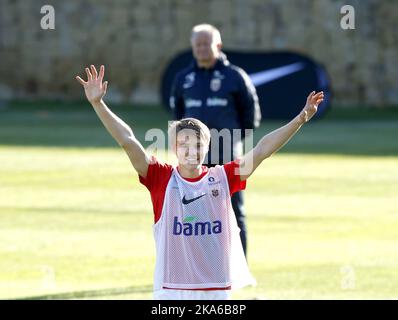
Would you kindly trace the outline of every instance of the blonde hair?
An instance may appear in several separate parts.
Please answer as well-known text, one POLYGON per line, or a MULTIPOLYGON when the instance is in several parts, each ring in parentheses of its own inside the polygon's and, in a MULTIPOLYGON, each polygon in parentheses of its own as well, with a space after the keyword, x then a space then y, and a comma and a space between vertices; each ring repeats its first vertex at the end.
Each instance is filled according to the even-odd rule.
POLYGON ((212 41, 216 43, 214 44, 222 44, 222 42, 220 32, 216 27, 210 24, 197 24, 199 25, 195 25, 192 29, 191 36, 191 41, 196 34, 202 32, 207 32, 211 34, 212 36, 212 41))
POLYGON ((194 118, 185 118, 180 120, 172 122, 169 126, 168 131, 169 147, 175 152, 177 133, 185 129, 193 130, 196 134, 200 141, 204 141, 205 147, 208 147, 210 143, 210 137, 211 137, 209 128, 205 124, 199 120, 194 118))

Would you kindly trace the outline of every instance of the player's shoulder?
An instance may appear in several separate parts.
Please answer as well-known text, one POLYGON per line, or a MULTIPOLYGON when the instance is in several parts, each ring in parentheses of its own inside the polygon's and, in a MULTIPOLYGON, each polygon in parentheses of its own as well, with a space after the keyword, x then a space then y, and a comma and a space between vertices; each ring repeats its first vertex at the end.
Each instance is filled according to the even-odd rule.
POLYGON ((156 157, 153 154, 150 158, 149 165, 150 166, 159 170, 167 171, 171 172, 173 170, 173 166, 171 164, 164 162, 160 160, 156 157))
POLYGON ((214 167, 210 167, 209 170, 209 172, 216 172, 216 171, 220 172, 224 172, 228 175, 232 175, 235 174, 235 168, 239 168, 240 162, 239 158, 235 160, 231 161, 221 165, 215 165, 214 167))
POLYGON ((175 76, 175 80, 178 82, 182 81, 183 79, 193 72, 194 72, 194 66, 191 64, 189 65, 177 72, 175 76))
POLYGON ((241 79, 245 80, 245 79, 249 78, 249 76, 245 70, 238 66, 231 64, 230 64, 228 68, 230 73, 235 77, 241 79))

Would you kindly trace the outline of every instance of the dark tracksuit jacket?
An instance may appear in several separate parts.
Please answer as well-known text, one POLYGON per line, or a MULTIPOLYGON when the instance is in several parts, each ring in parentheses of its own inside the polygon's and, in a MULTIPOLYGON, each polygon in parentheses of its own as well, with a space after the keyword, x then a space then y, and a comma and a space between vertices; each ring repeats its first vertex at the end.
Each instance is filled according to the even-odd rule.
MULTIPOLYGON (((244 129, 253 129, 259 126, 261 118, 261 114, 256 91, 248 75, 240 68, 229 63, 225 55, 222 52, 221 55, 213 68, 209 69, 199 68, 195 60, 191 65, 178 73, 174 81, 170 98, 170 106, 173 111, 175 120, 183 118, 192 117, 201 121, 211 129, 215 129, 219 130, 226 129, 231 131, 232 138, 232 129, 240 129, 242 138, 244 135, 244 129)), ((226 151, 229 159, 223 159, 223 142, 220 138, 219 145, 219 161, 211 164, 222 164, 235 159, 240 155, 239 144, 231 139, 230 150, 226 151)), ((212 159, 210 147, 208 159, 212 159)))

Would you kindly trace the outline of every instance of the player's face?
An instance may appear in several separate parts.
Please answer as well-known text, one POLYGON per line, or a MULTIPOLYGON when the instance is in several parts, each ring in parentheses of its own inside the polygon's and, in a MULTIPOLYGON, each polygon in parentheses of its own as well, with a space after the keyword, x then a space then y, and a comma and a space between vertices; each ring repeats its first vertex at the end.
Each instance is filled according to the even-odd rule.
POLYGON ((178 132, 176 142, 176 154, 178 159, 179 165, 190 169, 194 169, 200 167, 203 163, 205 156, 207 152, 207 147, 202 139, 198 137, 195 131, 190 129, 185 129, 178 132))
POLYGON ((220 45, 218 45, 213 41, 213 37, 211 33, 204 31, 195 34, 191 40, 192 49, 194 58, 200 63, 209 63, 213 61, 218 57, 220 50, 220 45))

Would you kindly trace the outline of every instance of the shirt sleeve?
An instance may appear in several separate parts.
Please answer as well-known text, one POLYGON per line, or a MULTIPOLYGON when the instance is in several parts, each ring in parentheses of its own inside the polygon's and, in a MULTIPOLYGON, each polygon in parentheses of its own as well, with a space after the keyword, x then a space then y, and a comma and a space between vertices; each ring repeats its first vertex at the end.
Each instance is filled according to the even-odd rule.
POLYGON ((171 175, 172 171, 172 166, 167 164, 161 163, 153 156, 150 163, 149 164, 147 174, 145 178, 139 175, 139 179, 140 183, 147 187, 147 189, 151 192, 157 185, 162 184, 164 183, 162 182, 168 181, 171 175))
POLYGON ((223 165, 227 178, 231 195, 236 192, 243 190, 245 190, 246 186, 246 180, 241 181, 241 178, 238 172, 239 168, 239 160, 234 160, 236 161, 229 162, 223 165))
POLYGON ((140 183, 144 185, 150 192, 153 209, 155 223, 160 219, 162 211, 166 189, 172 173, 173 169, 171 165, 158 162, 156 158, 153 156, 149 165, 146 177, 139 176, 140 183))
MULTIPOLYGON (((237 68, 238 77, 239 81, 239 93, 236 97, 236 104, 238 113, 239 113, 242 129, 248 129, 253 129, 259 127, 261 119, 261 111, 256 90, 250 78, 244 70, 240 68, 237 68)), ((246 132, 243 130, 243 134, 246 132)))

